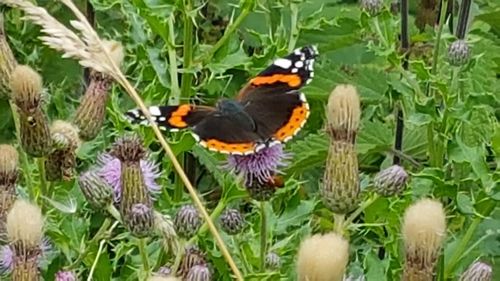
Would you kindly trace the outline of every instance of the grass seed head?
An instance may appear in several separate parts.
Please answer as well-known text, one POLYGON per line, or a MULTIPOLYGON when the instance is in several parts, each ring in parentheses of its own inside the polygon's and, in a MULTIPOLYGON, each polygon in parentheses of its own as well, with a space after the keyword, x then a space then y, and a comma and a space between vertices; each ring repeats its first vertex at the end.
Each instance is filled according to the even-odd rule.
POLYGON ((334 233, 330 233, 323 235, 318 234, 304 240, 301 244, 298 254, 297 265, 298 281, 338 281, 342 280, 348 262, 349 254, 349 242, 339 235, 334 233))

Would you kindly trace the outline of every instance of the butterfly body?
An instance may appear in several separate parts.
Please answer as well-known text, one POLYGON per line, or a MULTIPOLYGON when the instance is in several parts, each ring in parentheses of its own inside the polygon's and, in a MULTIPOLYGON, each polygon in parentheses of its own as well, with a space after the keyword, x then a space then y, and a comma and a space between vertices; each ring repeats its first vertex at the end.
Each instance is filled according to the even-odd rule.
MULTIPOLYGON (((203 146, 210 150, 222 153, 245 155, 256 152, 265 147, 288 141, 300 130, 305 123, 309 115, 309 107, 304 94, 298 91, 301 87, 310 82, 313 76, 313 66, 317 51, 314 47, 307 46, 296 50, 284 58, 276 59, 272 65, 267 68, 254 78, 242 89, 234 100, 224 99, 220 100, 215 107, 185 104, 177 106, 153 106, 149 108, 150 113, 160 128, 171 131, 189 128, 197 141, 203 146)), ((148 123, 140 110, 130 110, 127 115, 133 122, 148 123)))

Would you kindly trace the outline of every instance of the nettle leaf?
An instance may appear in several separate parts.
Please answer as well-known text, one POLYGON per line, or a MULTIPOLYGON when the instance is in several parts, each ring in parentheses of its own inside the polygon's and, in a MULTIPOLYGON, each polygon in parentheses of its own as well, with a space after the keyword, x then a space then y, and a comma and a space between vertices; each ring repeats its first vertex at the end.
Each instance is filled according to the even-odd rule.
POLYGON ((465 214, 469 214, 471 215, 475 213, 474 204, 470 197, 467 195, 463 193, 458 193, 456 199, 457 205, 460 211, 465 214))
POLYGON ((283 214, 279 218, 275 230, 277 235, 284 234, 289 227, 300 225, 306 221, 308 221, 313 210, 316 202, 309 200, 302 200, 299 205, 293 208, 287 208, 283 214))
POLYGON ((146 50, 149 60, 160 82, 164 87, 168 88, 170 87, 170 83, 167 64, 166 65, 165 58, 160 56, 160 50, 157 48, 151 47, 147 47, 146 50))
POLYGON ((299 140, 295 141, 291 144, 290 150, 293 156, 293 160, 289 163, 291 164, 286 168, 286 174, 300 173, 304 170, 316 167, 324 164, 325 159, 329 144, 329 138, 324 134, 311 134, 306 136, 303 140, 299 140))
POLYGON ((392 146, 393 138, 393 134, 392 130, 379 121, 368 121, 362 123, 357 139, 357 144, 356 148, 358 153, 362 154, 370 152, 380 152, 389 150, 392 146))

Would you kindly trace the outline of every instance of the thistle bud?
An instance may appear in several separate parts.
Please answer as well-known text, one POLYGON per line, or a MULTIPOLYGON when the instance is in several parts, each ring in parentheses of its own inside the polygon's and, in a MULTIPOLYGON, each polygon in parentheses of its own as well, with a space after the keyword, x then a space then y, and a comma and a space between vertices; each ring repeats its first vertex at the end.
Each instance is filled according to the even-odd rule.
POLYGON ((113 192, 112 188, 108 185, 106 181, 94 171, 88 171, 81 174, 78 181, 80 188, 86 199, 89 204, 93 207, 97 209, 104 209, 113 202, 113 192))
POLYGON ((360 120, 360 104, 356 89, 350 85, 339 85, 334 89, 329 98, 326 115, 327 117, 327 131, 331 139, 327 159, 323 180, 320 191, 324 204, 334 212, 342 214, 348 212, 354 208, 358 201, 360 192, 358 170, 358 162, 354 144, 360 120))
POLYGON ((168 253, 169 251, 173 253, 177 253, 179 247, 180 247, 177 234, 175 228, 171 219, 169 216, 162 215, 161 213, 154 211, 154 220, 155 228, 162 238, 162 240, 165 252, 168 253))
POLYGON ((383 196, 392 196, 400 193, 404 190, 408 176, 404 168, 398 165, 394 165, 390 167, 381 171, 376 175, 374 179, 374 183, 375 189, 377 193, 383 196))
POLYGON ((279 255, 273 252, 270 252, 266 255, 265 260, 265 265, 267 269, 273 270, 277 270, 280 268, 281 264, 281 260, 279 255))
POLYGON ((327 132, 333 141, 339 141, 351 143, 354 143, 359 126, 361 113, 359 96, 355 87, 351 85, 338 85, 332 92, 329 97, 326 114, 327 120, 327 132))
POLYGON ((403 277, 403 281, 416 281, 433 280, 435 265, 439 256, 441 246, 445 236, 446 229, 445 214, 441 203, 430 199, 422 199, 409 207, 405 212, 402 229, 405 248, 405 261, 403 277))
POLYGON ((171 276, 172 275, 172 271, 170 267, 168 266, 164 266, 160 267, 156 273, 158 276, 167 277, 171 276))
POLYGON ((448 53, 448 59, 451 65, 454 66, 460 66, 464 65, 469 61, 470 57, 470 49, 466 41, 464 40, 456 40, 449 46, 448 53))
POLYGON ((18 177, 18 155, 17 151, 13 146, 9 145, 0 145, 0 193, 5 190, 13 190, 18 177))
POLYGON ((121 191, 120 212, 128 229, 135 235, 143 236, 152 231, 153 223, 152 202, 148 192, 141 166, 141 161, 146 157, 146 151, 142 144, 142 140, 135 136, 125 136, 116 141, 111 150, 110 155, 117 158, 121 164, 121 191), (139 228, 135 227, 136 220, 142 221, 139 228))
POLYGON ((189 271, 187 275, 186 281, 210 281, 211 279, 211 274, 210 270, 206 264, 202 264, 200 265, 196 265, 192 267, 189 271))
POLYGON ((177 234, 182 237, 187 238, 194 236, 199 229, 202 223, 201 217, 197 209, 192 205, 184 205, 178 210, 174 219, 174 224, 177 234))
POLYGON ((54 148, 48 156, 46 160, 46 178, 50 181, 63 180, 67 181, 72 179, 76 162, 76 151, 80 145, 80 140, 78 134, 78 129, 69 123, 61 120, 57 120, 52 123, 51 130, 50 128, 54 148))
POLYGON ((475 262, 469 266, 465 272, 461 275, 460 280, 461 281, 489 281, 493 280, 492 277, 492 267, 488 264, 481 262, 475 262))
POLYGON ((245 221, 242 215, 238 210, 234 209, 227 209, 221 214, 220 218, 221 226, 223 230, 227 233, 231 235, 235 235, 241 232, 245 226, 245 221))
POLYGON ((76 281, 78 280, 76 275, 74 272, 70 271, 60 271, 56 273, 55 277, 55 281, 76 281))
POLYGON ((29 154, 34 157, 40 157, 45 156, 50 152, 52 143, 51 141, 47 118, 41 108, 41 103, 42 81, 40 75, 28 66, 19 65, 14 70, 12 74, 10 84, 12 92, 12 98, 18 109, 19 119, 21 147, 29 154))
MULTIPOLYGON (((80 129, 79 133, 81 138, 87 141, 94 139, 100 131, 104 122, 106 113, 106 105, 108 98, 108 92, 111 86, 112 81, 112 77, 92 70, 90 73, 90 81, 85 94, 80 101, 80 105, 77 109, 74 120, 75 125, 80 129)), ((119 66, 121 64, 124 55, 122 46, 118 42, 110 41, 106 41, 104 45, 110 53, 115 63, 119 66)))
POLYGON ((326 166, 320 192, 323 202, 329 209, 338 214, 343 214, 348 212, 355 208, 359 200, 360 186, 359 188, 358 165, 357 155, 352 144, 337 142, 336 143, 330 144, 326 166))
POLYGON ((343 277, 348 261, 349 255, 349 245, 347 241, 339 235, 334 233, 330 233, 325 235, 315 235, 304 240, 301 244, 298 252, 297 269, 298 280, 301 281, 313 280, 318 281, 341 281, 343 277))
POLYGON ((5 35, 4 26, 4 19, 2 13, 0 13, 0 62, 1 60, 0 67, 0 98, 6 97, 10 97, 10 88, 9 83, 12 71, 13 71, 17 64, 16 60, 10 48, 5 35))
POLYGON ((190 246, 185 249, 185 253, 181 261, 177 274, 183 278, 184 279, 186 278, 191 268, 197 265, 201 265, 206 264, 205 254, 197 247, 193 245, 194 246, 190 246))
POLYGON ((362 9, 363 10, 369 14, 371 16, 375 16, 380 13, 383 8, 383 1, 381 0, 361 0, 360 4, 362 9))
POLYGON ((7 217, 7 223, 6 225, 8 238, 13 252, 13 258, 12 281, 35 281, 40 279, 38 268, 38 257, 41 252, 40 244, 42 243, 43 216, 39 207, 23 200, 17 200, 12 207, 7 217))

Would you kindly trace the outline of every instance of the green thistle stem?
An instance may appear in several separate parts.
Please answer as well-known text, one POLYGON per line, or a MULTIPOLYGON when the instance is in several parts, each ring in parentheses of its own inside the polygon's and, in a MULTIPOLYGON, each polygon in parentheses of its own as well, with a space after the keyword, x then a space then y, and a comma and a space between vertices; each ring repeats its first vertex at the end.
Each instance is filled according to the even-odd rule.
POLYGON ((380 26, 379 22, 378 17, 373 17, 373 25, 378 36, 381 40, 382 44, 385 49, 389 49, 390 46, 386 38, 386 37, 382 31, 380 27, 380 26))
POLYGON ((344 231, 345 219, 345 214, 338 214, 334 213, 334 232, 339 234, 342 235, 344 231))
MULTIPOLYGON (((446 13, 447 9, 446 8, 448 5, 448 0, 442 0, 441 3, 441 8, 442 6, 441 12, 439 16, 439 21, 434 50, 432 64, 431 75, 435 75, 437 71, 437 67, 440 49, 441 39, 444 23, 444 22, 446 18, 446 13)), ((431 91, 431 88, 430 81, 427 86, 427 96, 432 95, 433 91, 431 91)))
POLYGON ((295 47, 297 39, 298 39, 299 35, 299 31, 297 22, 298 18, 299 9, 297 4, 292 1, 290 3, 291 16, 290 25, 290 37, 288 47, 288 52, 292 52, 295 47))
POLYGON ((375 193, 369 199, 365 201, 351 214, 345 219, 344 223, 344 227, 348 227, 354 220, 356 218, 368 207, 372 204, 380 197, 379 195, 375 193))
MULTIPOLYGON (((227 203, 225 200, 221 199, 218 204, 215 208, 210 215, 210 220, 214 221, 218 218, 227 205, 227 203)), ((198 235, 193 236, 188 242, 188 244, 194 244, 199 236, 202 236, 208 229, 208 225, 205 221, 198 231, 198 235)))
POLYGON ((122 223, 122 219, 120 213, 113 204, 109 204, 107 208, 108 213, 119 222, 122 223))
POLYGON ((176 60, 175 39, 174 15, 173 14, 168 18, 169 40, 167 46, 167 51, 168 55, 171 84, 171 92, 170 97, 169 104, 180 104, 180 96, 181 94, 179 86, 178 76, 178 72, 176 60))
POLYGON ((265 260, 267 249, 267 220, 265 211, 266 201, 261 201, 260 204, 261 227, 260 234, 260 268, 261 272, 265 272, 265 260))
POLYGON ((240 14, 232 24, 228 26, 224 34, 216 43, 204 57, 203 56, 202 62, 206 63, 211 60, 217 51, 225 44, 240 25, 249 14, 252 10, 255 4, 255 0, 246 0, 243 4, 242 10, 240 14))
POLYGON ((139 238, 141 239, 137 239, 137 245, 141 256, 143 268, 143 270, 146 275, 146 277, 149 277, 150 268, 149 263, 149 259, 146 247, 146 239, 148 238, 139 238))
POLYGON ((94 242, 95 242, 103 238, 104 238, 105 234, 108 230, 111 224, 111 220, 108 218, 106 218, 97 232, 91 240, 86 243, 87 246, 82 253, 80 253, 76 260, 70 265, 69 264, 68 269, 74 269, 78 267, 82 261, 88 254, 89 253, 94 242))
POLYGON ((104 248, 106 241, 105 239, 101 240, 99 246, 98 251, 96 254, 96 258, 95 258, 89 273, 89 275, 87 279, 87 281, 92 281, 93 279, 92 277, 95 270, 100 257, 104 249, 104 248))
POLYGON ((45 158, 43 157, 41 157, 36 159, 37 162, 40 182, 40 199, 42 196, 46 196, 49 197, 48 191, 48 187, 46 177, 45 162, 45 158))
POLYGON ((244 267, 244 272, 242 273, 246 274, 251 271, 247 260, 246 257, 241 250, 239 241, 236 239, 236 235, 234 235, 231 237, 233 245, 236 251, 239 256, 244 267))
POLYGON ((444 280, 451 276, 455 269, 457 265, 463 256, 464 251, 465 251, 467 246, 475 233, 479 225, 483 220, 485 216, 489 216, 496 206, 496 201, 492 200, 489 200, 484 207, 483 212, 475 217, 457 246, 445 265, 444 276, 444 280))

